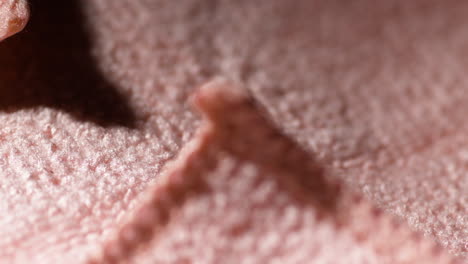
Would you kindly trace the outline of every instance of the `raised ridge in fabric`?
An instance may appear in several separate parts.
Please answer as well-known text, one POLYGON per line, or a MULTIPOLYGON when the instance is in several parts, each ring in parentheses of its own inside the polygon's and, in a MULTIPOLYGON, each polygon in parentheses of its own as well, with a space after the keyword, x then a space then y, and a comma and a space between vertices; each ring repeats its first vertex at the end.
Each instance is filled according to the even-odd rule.
POLYGON ((338 183, 329 180, 326 169, 315 162, 312 156, 279 132, 264 116, 258 106, 240 89, 233 84, 222 80, 216 80, 200 88, 195 97, 195 101, 205 120, 192 142, 185 146, 178 158, 169 165, 163 177, 147 191, 141 205, 120 229, 88 263, 302 263, 306 262, 331 263, 457 263, 455 259, 433 242, 412 231, 398 220, 377 209, 359 195, 349 192, 338 183))

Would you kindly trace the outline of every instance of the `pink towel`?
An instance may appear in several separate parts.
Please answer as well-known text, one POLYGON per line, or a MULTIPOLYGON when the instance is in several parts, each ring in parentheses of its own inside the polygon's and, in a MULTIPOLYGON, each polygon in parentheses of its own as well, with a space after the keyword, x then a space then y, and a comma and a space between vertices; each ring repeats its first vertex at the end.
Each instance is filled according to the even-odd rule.
MULTIPOLYGON (((255 1, 145 0, 123 1, 102 0, 30 1, 31 19, 24 31, 0 43, 0 216, 0 263, 465 263, 468 252, 468 143, 465 116, 468 109, 466 87, 466 32, 468 3, 454 0, 378 1, 299 1, 265 0, 255 1), (189 98, 196 103, 202 116, 192 109, 189 98)), ((8 37, 23 27, 29 14, 23 1, 4 1, 0 6, 0 36, 8 37)))
POLYGON ((29 15, 29 10, 26 1, 20 0, 2 0, 0 3, 0 41, 22 30, 27 22, 29 15))

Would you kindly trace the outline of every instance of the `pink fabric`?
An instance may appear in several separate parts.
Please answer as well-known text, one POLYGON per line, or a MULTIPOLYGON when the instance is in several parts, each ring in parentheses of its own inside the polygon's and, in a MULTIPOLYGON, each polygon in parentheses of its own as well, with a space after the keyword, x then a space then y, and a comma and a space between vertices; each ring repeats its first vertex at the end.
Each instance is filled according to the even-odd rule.
POLYGON ((0 41, 20 31, 24 28, 29 16, 29 12, 26 0, 0 0, 0 41))
POLYGON ((258 108, 238 88, 224 81, 218 80, 203 86, 194 99, 205 116, 206 120, 192 142, 184 148, 178 159, 170 165, 164 176, 148 193, 142 205, 122 227, 115 238, 107 242, 102 253, 92 263, 326 263, 455 263, 455 259, 443 252, 431 241, 426 241, 395 219, 387 216, 370 205, 361 196, 342 189, 328 177, 327 171, 314 161, 309 154, 278 132, 262 115, 258 108))
MULTIPOLYGON (((456 255, 464 262, 468 249, 468 182, 464 117, 468 107, 465 89, 467 4, 462 1, 279 1, 208 1, 190 0, 172 1, 53 0, 30 1, 32 18, 24 32, 0 43, 0 201, 0 263, 85 263, 93 253, 102 261, 140 263, 216 263, 222 258, 226 263, 278 261, 282 263, 301 263, 308 261, 338 263, 451 263, 456 255), (233 127, 208 129, 186 103, 195 88, 219 75, 241 84, 226 87, 219 93, 204 92, 200 95, 218 94, 201 107, 206 113, 219 115, 211 125, 233 123, 233 127), (233 105, 222 96, 242 85, 249 89, 262 115, 258 122, 236 121, 240 114, 222 109, 233 105), (197 161, 207 166, 201 169, 187 170, 197 161), (292 157, 274 144, 289 146, 292 157), (374 205, 386 213, 374 216, 374 205), (275 140, 257 131, 271 131, 275 140), (161 170, 183 149, 173 164, 161 170), (166 217, 151 216, 151 212, 163 212, 166 217), (231 136, 206 138, 211 133, 231 136), (233 146, 243 146, 244 151, 232 151, 233 146), (343 190, 332 191, 337 181, 343 190), (205 109, 211 105, 221 105, 216 110, 205 109), (312 172, 310 166, 321 169, 322 173, 312 172), (424 238, 418 238, 413 231, 424 233, 424 238), (445 248, 434 249, 433 242, 445 248)), ((1 6, 0 25, 16 15, 1 6)), ((247 116, 259 116, 258 111, 246 106, 247 116)), ((21 27, 1 32, 2 39, 21 27)))

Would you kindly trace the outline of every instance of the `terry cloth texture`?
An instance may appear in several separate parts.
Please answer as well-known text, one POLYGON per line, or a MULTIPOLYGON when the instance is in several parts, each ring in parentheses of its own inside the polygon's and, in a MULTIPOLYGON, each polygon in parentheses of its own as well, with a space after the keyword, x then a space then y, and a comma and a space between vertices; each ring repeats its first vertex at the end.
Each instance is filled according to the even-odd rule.
MULTIPOLYGON (((105 261, 142 263, 215 263, 223 257, 234 263, 256 263, 269 260, 285 263, 350 263, 450 263, 455 255, 465 261, 468 250, 468 128, 464 123, 468 109, 466 88, 468 3, 454 0, 376 1, 189 0, 171 1, 147 0, 119 1, 106 0, 30 1, 31 19, 25 31, 0 43, 0 230, 0 263, 86 263, 90 253, 105 261), (195 88, 220 75, 240 85, 217 85, 226 88, 206 105, 232 106, 223 100, 224 91, 246 86, 267 121, 236 122, 237 112, 222 112, 223 120, 210 124, 234 124, 233 131, 225 128, 207 129, 186 102, 195 88), (150 219, 149 230, 132 238, 138 220, 150 219), (284 143, 301 156, 298 160, 273 147, 284 143), (275 140, 255 134, 266 129, 276 135, 275 140), (141 216, 138 212, 162 212, 165 217, 141 216), (212 165, 188 172, 192 162, 212 165), (235 143, 250 143, 237 152, 232 149, 235 143), (329 182, 339 182, 342 190, 334 192, 329 182), (179 154, 177 160, 163 172, 162 168, 179 154), (273 157, 267 162, 258 160, 261 155, 273 157), (229 134, 232 140, 210 135, 229 134), (166 196, 181 200, 160 202, 166 196), (385 212, 374 216, 374 206, 385 212), (434 251, 432 243, 444 247, 434 251), (413 232, 425 234, 420 239, 413 232)), ((0 12, 0 26, 11 15, 0 12)), ((208 114, 217 112, 201 107, 208 114)))
POLYGON ((25 26, 29 16, 29 12, 26 0, 0 0, 0 41, 22 30, 25 26))
POLYGON ((164 175, 148 193, 142 204, 120 228, 120 232, 106 244, 93 263, 325 263, 456 263, 455 259, 439 249, 432 240, 426 241, 403 225, 370 205, 361 196, 341 189, 339 184, 330 180, 325 169, 320 167, 309 154, 281 134, 262 116, 261 112, 243 92, 231 84, 218 80, 201 87, 194 100, 203 113, 206 120, 193 141, 186 146, 176 161, 169 165, 164 175))

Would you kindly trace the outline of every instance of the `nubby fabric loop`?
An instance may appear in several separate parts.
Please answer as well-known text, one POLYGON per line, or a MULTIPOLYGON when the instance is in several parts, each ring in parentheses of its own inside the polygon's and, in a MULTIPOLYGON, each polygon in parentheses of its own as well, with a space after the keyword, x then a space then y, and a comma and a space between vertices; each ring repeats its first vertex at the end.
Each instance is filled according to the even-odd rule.
POLYGON ((29 18, 29 10, 27 2, 24 0, 0 0, 0 41, 13 35, 17 33, 23 29, 26 25, 29 18))

